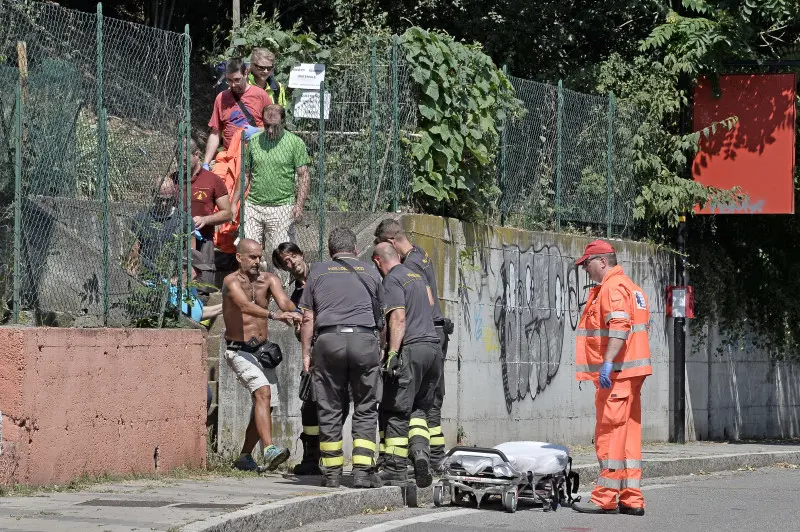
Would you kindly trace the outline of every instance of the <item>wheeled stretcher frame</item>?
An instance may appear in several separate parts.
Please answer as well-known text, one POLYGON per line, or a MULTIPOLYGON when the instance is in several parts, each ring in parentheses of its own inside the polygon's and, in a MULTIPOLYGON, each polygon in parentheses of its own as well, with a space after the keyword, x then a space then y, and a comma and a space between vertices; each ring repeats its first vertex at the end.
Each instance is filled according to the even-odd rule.
POLYGON ((451 506, 461 504, 465 496, 476 503, 479 509, 484 496, 499 496, 504 510, 513 514, 517 509, 520 500, 542 505, 544 511, 555 511, 560 506, 569 505, 581 499, 571 497, 578 491, 579 477, 578 473, 571 470, 572 460, 569 456, 567 467, 562 471, 555 473, 540 474, 530 471, 517 471, 503 452, 497 449, 488 448, 458 446, 449 450, 442 463, 448 464, 448 460, 453 454, 461 452, 476 453, 498 456, 514 475, 499 477, 489 468, 470 476, 462 467, 454 465, 446 465, 440 479, 433 487, 433 501, 436 507, 444 505, 445 490, 449 490, 451 506))

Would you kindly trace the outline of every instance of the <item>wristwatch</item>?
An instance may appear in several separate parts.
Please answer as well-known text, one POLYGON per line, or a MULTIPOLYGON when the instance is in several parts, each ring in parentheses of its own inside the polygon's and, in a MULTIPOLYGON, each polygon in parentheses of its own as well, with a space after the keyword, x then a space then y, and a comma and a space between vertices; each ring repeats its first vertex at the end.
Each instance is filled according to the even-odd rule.
POLYGON ((275 315, 274 315, 273 311, 269 311, 268 314, 268 320, 273 320, 275 319, 275 315))

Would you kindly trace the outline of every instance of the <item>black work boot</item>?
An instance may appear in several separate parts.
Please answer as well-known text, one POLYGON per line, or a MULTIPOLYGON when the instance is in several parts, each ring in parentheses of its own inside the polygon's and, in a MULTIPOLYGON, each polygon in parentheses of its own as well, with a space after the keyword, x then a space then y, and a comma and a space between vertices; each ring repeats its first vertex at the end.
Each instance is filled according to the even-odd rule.
POLYGON ((417 487, 422 488, 429 487, 432 483, 432 475, 431 475, 429 458, 422 453, 416 453, 413 462, 415 479, 417 487))
POLYGON ((324 475, 321 485, 322 487, 333 488, 340 488, 340 474, 333 474, 331 475, 324 475))
POLYGON ((301 434, 300 439, 303 445, 303 456, 301 462, 294 466, 293 473, 298 476, 309 475, 323 475, 319 465, 320 456, 319 445, 319 437, 305 434, 301 434))
POLYGON ((357 469, 359 470, 353 470, 353 488, 377 488, 383 486, 383 482, 381 478, 373 472, 357 469))

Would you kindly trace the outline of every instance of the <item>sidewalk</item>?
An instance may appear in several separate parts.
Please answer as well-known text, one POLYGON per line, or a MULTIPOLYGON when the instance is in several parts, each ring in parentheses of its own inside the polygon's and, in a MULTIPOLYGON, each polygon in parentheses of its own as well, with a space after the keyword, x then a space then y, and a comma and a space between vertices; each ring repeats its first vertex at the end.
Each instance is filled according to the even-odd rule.
MULTIPOLYGON (((318 478, 271 474, 244 478, 210 476, 192 480, 165 479, 99 484, 83 491, 36 494, 32 496, 0 498, 0 530, 37 531, 92 530, 122 532, 151 530, 197 532, 204 531, 225 532, 260 530, 286 530, 309 522, 322 521, 361 513, 366 509, 397 508, 403 504, 401 488, 389 487, 371 490, 331 489, 318 487, 318 478)), ((800 443, 722 443, 694 442, 685 445, 667 444, 647 444, 643 452, 645 485, 649 478, 769 466, 779 463, 800 464, 800 443)), ((581 475, 581 491, 585 491, 597 474, 597 462, 589 449, 583 448, 573 454, 574 467, 581 475)), ((430 501, 430 490, 420 490, 420 499, 430 501)))

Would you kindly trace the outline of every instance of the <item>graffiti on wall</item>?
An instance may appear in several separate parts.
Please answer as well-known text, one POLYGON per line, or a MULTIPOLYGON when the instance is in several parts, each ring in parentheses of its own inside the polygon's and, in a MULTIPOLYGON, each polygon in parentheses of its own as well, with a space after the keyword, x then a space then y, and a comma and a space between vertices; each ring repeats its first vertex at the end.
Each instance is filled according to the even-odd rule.
POLYGON ((576 328, 589 288, 589 281, 584 272, 575 266, 572 258, 563 256, 557 246, 545 245, 539 248, 520 249, 516 246, 506 246, 503 250, 503 260, 500 273, 500 286, 495 300, 494 323, 498 336, 498 343, 506 405, 509 412, 513 403, 529 397, 534 399, 545 390, 559 370, 563 356, 571 357, 571 345, 565 345, 565 327, 576 328))
MULTIPOLYGON (((500 361, 506 409, 511 412, 513 404, 529 398, 533 401, 548 388, 563 364, 567 364, 574 356, 574 344, 572 331, 576 330, 592 284, 584 270, 574 265, 574 257, 564 255, 557 245, 546 245, 522 249, 513 244, 502 247, 502 261, 497 260, 497 251, 486 245, 468 249, 459 263, 460 288, 459 294, 464 326, 472 344, 500 361)), ((628 265, 635 279, 646 285, 665 286, 671 274, 670 262, 650 258, 646 261, 634 260, 628 265)), ((655 346, 666 345, 663 291, 659 290, 652 296, 651 307, 650 337, 655 346)))

